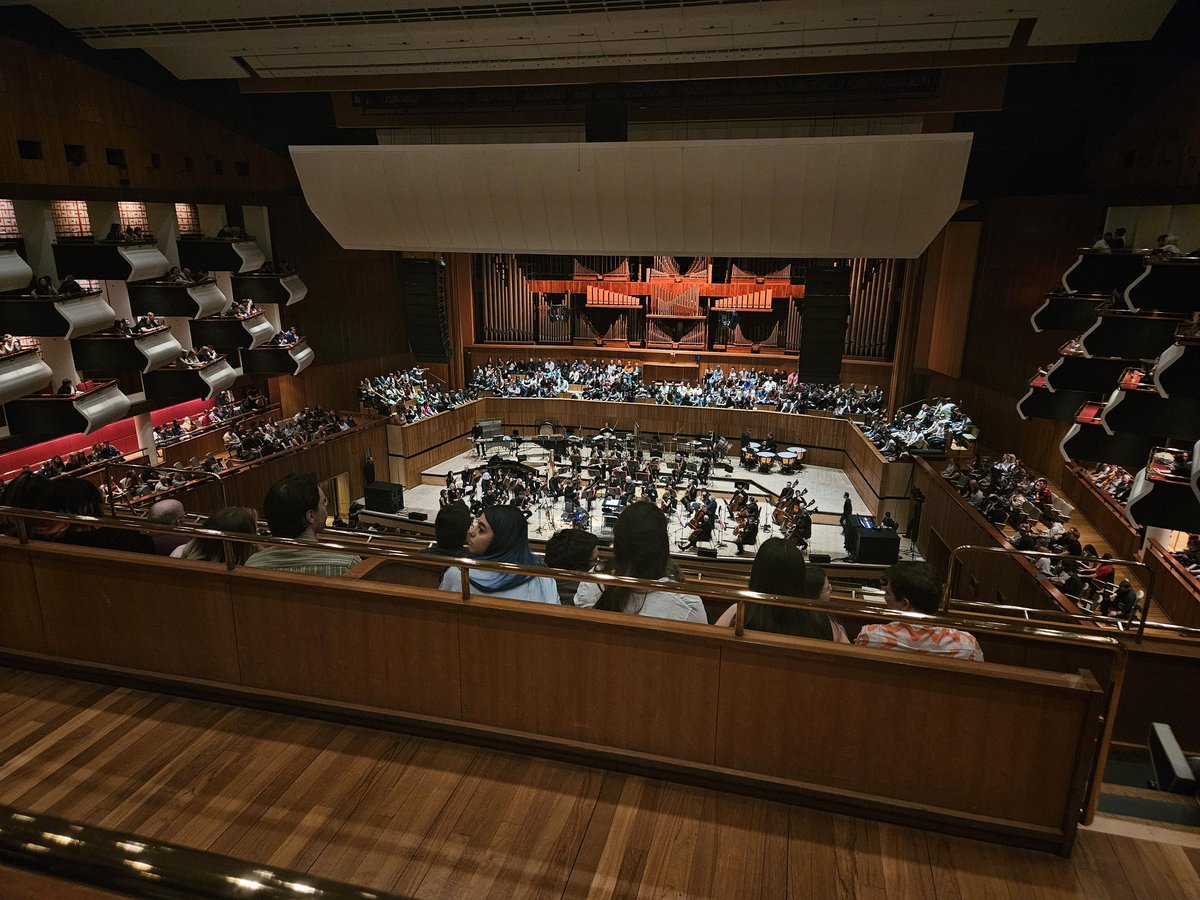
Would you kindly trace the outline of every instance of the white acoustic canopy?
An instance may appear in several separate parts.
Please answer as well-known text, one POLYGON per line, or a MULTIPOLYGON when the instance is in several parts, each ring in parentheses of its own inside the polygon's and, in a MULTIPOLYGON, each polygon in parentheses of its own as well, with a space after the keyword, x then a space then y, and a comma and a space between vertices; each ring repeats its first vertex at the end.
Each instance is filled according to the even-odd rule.
POLYGON ((346 249, 623 255, 639 254, 783 257, 919 257, 958 207, 972 138, 970 133, 792 139, 566 144, 291 147, 293 160, 309 206, 332 236, 346 249))

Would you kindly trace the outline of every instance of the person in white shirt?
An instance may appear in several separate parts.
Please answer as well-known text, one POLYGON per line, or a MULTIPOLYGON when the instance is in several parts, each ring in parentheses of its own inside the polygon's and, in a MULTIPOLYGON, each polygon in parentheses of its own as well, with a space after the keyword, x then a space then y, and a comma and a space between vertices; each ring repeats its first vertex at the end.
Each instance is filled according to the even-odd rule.
POLYGON ((631 504, 621 513, 613 527, 613 557, 609 566, 604 570, 606 574, 659 581, 666 585, 665 589, 646 592, 618 586, 608 586, 602 589, 596 583, 582 582, 575 596, 575 605, 608 611, 623 612, 644 616, 702 623, 709 621, 700 596, 670 590, 669 585, 681 580, 678 570, 670 561, 670 548, 665 514, 652 502, 638 501, 631 504))

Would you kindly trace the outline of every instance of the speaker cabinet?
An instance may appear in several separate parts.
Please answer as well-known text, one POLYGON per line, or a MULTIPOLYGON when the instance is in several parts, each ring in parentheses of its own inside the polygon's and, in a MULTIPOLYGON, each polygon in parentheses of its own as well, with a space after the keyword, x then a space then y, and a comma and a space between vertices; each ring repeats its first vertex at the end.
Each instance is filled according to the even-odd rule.
POLYGON ((841 367, 850 310, 850 268, 846 266, 833 267, 812 267, 807 270, 798 365, 798 377, 801 382, 814 383, 839 383, 841 379, 841 367))
POLYGON ((404 489, 402 485, 387 482, 375 481, 366 487, 365 494, 366 508, 372 511, 393 514, 397 513, 404 508, 404 489))
POLYGON ((895 532, 888 530, 880 532, 872 532, 860 531, 854 560, 859 563, 892 565, 898 561, 899 553, 899 537, 895 532))
POLYGON ((832 562, 832 558, 831 554, 813 553, 809 557, 810 562, 815 565, 827 565, 832 562))
POLYGON ((709 548, 697 547, 696 552, 699 557, 711 559, 717 558, 717 550, 714 548, 709 548))
POLYGON ((408 515, 409 520, 422 522, 427 521, 429 517, 427 513, 419 511, 409 512, 408 515))

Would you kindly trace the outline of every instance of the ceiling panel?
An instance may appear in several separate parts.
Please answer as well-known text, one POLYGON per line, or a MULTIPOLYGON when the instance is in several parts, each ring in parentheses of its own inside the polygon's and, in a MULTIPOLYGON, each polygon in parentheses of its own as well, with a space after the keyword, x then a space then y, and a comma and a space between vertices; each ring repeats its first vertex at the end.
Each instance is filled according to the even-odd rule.
POLYGON ((681 4, 676 0, 643 0, 639 10, 613 0, 598 12, 580 13, 572 0, 462 4, 425 0, 272 0, 195 2, 43 0, 34 4, 98 49, 143 47, 181 78, 244 76, 235 58, 242 57, 263 77, 464 70, 641 63, 649 64, 742 59, 933 51, 952 48, 1006 46, 1018 19, 1035 19, 1030 44, 1042 46, 1146 39, 1153 35, 1172 5, 1171 0, 1037 0, 1017 6, 998 0, 867 0, 848 5, 840 0, 702 0, 681 4))
POLYGON ((331 234, 346 248, 430 251, 695 255, 916 257, 957 209, 972 136, 948 134, 833 138, 590 144, 292 147, 292 156, 309 205, 331 234))

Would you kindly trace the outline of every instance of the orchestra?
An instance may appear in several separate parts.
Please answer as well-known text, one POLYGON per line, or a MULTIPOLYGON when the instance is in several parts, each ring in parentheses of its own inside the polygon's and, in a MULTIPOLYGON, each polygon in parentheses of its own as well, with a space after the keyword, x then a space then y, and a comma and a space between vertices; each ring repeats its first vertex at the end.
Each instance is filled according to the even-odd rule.
MULTIPOLYGON (((776 497, 758 487, 757 496, 749 481, 735 480, 728 501, 721 505, 710 486, 711 476, 732 446, 728 440, 712 433, 695 440, 664 441, 662 437, 615 432, 610 425, 587 437, 545 422, 537 435, 501 434, 498 421, 490 423, 491 437, 478 425, 471 431, 478 456, 487 461, 478 467, 445 473, 441 505, 464 501, 475 515, 492 504, 515 504, 529 520, 539 514, 536 524, 539 534, 566 526, 592 530, 597 514, 609 526, 628 505, 639 499, 656 503, 680 529, 678 547, 689 550, 709 542, 718 548, 730 539, 741 556, 772 530, 804 549, 812 537, 812 511, 817 501, 806 499, 809 492, 790 479, 776 497), (561 516, 551 510, 561 500, 561 516)), ((757 466, 765 447, 779 445, 773 433, 758 444, 747 431, 741 435, 741 445, 757 466)))

